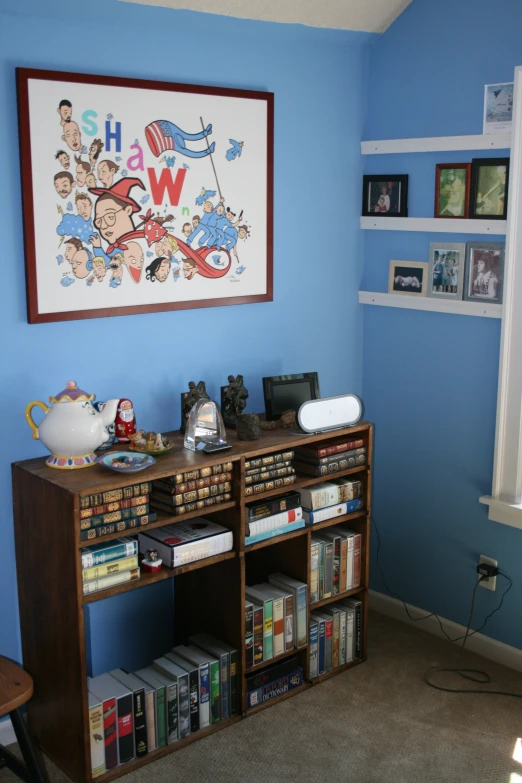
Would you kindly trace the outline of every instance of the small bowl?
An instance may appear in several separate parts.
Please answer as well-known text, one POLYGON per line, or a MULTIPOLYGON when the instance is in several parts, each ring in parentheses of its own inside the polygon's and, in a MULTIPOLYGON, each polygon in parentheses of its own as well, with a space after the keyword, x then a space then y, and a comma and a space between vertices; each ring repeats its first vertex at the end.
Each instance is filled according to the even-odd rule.
POLYGON ((147 450, 145 451, 135 448, 132 443, 129 447, 129 450, 138 453, 155 456, 159 456, 164 454, 171 450, 174 446, 174 443, 170 443, 169 445, 160 450, 147 450))
POLYGON ((140 452, 136 452, 132 455, 125 451, 119 451, 106 454, 98 458, 98 463, 109 469, 119 473, 133 473, 138 472, 154 465, 156 461, 152 456, 140 452))

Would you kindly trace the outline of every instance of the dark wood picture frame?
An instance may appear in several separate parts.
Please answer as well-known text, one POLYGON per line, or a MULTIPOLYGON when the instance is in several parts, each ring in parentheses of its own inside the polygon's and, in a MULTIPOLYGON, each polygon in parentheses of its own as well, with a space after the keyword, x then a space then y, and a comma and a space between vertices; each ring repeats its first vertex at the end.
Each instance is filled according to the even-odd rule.
POLYGON ((435 198, 434 215, 437 218, 442 218, 463 219, 468 218, 469 214, 470 189, 471 183, 471 163, 450 163, 446 164, 436 164, 435 198), (464 215, 444 214, 440 213, 440 185, 441 173, 446 170, 466 170, 466 179, 464 199, 464 215))
POLYGON ((492 220, 506 220, 507 216, 509 177, 510 157, 503 158, 482 158, 472 159, 469 217, 473 219, 492 220), (485 199, 490 195, 495 186, 486 194, 480 194, 479 188, 479 184, 480 169, 484 167, 493 168, 506 166, 505 179, 504 183, 499 178, 499 183, 497 187, 503 189, 503 210, 502 214, 494 214, 483 211, 483 209, 479 212, 477 206, 477 202, 479 194, 485 199))
MULTIPOLYGON (((273 200, 274 156, 273 146, 274 132, 274 93, 268 92, 183 84, 178 83, 25 68, 16 68, 19 124, 20 160, 22 183, 22 206, 24 230, 27 306, 29 323, 40 323, 188 309, 273 301, 273 200), (266 102, 266 134, 266 292, 257 294, 154 303, 104 307, 55 312, 41 312, 39 306, 37 276, 37 256, 35 230, 35 206, 33 194, 33 176, 30 117, 29 80, 55 81, 81 85, 98 85, 180 93, 190 93, 203 96, 217 96, 266 102)), ((73 148, 65 148, 71 160, 71 168, 74 175, 75 168, 73 148)), ((175 230, 179 234, 183 219, 179 214, 175 230)), ((240 200, 240 194, 224 194, 223 199, 233 197, 240 200)), ((151 202, 146 206, 140 207, 140 211, 147 212, 147 208, 155 205, 151 202)), ((258 230, 258 236, 263 235, 265 228, 264 224, 258 230)), ((230 252, 230 268, 232 272, 232 252, 230 252)), ((218 198, 222 195, 218 185, 218 198)), ((74 191, 70 197, 74 202, 74 191)), ((58 141, 56 147, 64 144, 58 141)), ((222 146, 220 153, 225 153, 222 146)))
POLYGON ((408 175, 404 174, 396 175, 388 174, 380 175, 363 175, 362 217, 407 217, 408 175), (380 189, 382 193, 383 204, 380 208, 377 194, 380 189), (399 186, 398 193, 395 187, 397 183, 399 186), (387 198, 389 203, 384 203, 387 198))

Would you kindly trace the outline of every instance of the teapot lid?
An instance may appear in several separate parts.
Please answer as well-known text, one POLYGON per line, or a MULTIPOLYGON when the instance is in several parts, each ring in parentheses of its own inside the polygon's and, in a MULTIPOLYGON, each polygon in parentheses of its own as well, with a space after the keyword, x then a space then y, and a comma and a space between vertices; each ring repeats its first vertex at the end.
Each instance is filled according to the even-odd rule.
POLYGON ((66 388, 54 397, 49 397, 49 401, 53 403, 73 402, 82 401, 90 401, 94 400, 95 396, 94 394, 89 395, 84 391, 78 388, 76 382, 72 380, 67 381, 66 388))

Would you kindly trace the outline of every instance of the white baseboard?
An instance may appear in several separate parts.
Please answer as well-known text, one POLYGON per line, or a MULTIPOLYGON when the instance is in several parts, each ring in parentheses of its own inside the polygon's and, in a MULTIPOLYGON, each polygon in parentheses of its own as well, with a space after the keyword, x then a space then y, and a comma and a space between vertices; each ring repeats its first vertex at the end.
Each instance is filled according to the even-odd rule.
POLYGON ((0 721, 0 745, 6 746, 17 742, 16 737, 10 718, 0 721))
MULTIPOLYGON (((466 648, 488 659, 506 666, 517 671, 522 671, 522 650, 498 641, 477 632, 466 641, 466 648)), ((434 616, 425 620, 418 622, 411 620, 406 613, 402 602, 385 594, 369 590, 369 606, 373 609, 443 639, 446 639, 440 628, 438 621, 434 616)), ((452 639, 465 635, 466 627, 441 617, 440 618, 446 632, 452 639)), ((407 604, 409 610, 414 617, 428 613, 426 610, 407 604)), ((463 642, 455 642, 460 645, 463 642)))

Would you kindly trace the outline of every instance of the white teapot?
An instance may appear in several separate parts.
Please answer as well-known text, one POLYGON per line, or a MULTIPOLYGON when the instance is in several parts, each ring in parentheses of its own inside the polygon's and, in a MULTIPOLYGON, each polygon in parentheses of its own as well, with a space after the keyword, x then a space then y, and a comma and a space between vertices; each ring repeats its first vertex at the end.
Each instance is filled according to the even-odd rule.
POLYGON ((27 405, 25 414, 28 423, 32 430, 34 439, 39 439, 52 454, 46 461, 47 465, 59 469, 77 469, 95 465, 97 459, 94 451, 110 438, 107 429, 115 420, 119 399, 108 400, 101 412, 96 411, 92 404, 95 394, 90 395, 78 388, 75 381, 68 381, 64 390, 54 397, 50 397, 51 407, 40 401, 33 401, 27 405), (38 427, 32 419, 32 410, 35 406, 40 407, 46 414, 38 427))

